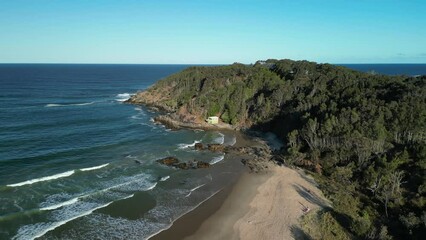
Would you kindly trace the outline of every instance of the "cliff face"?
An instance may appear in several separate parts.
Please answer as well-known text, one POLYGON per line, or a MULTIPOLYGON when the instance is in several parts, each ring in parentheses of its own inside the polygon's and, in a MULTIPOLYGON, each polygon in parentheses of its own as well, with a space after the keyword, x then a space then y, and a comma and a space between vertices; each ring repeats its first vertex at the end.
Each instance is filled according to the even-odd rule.
POLYGON ((251 65, 234 64, 229 66, 201 67, 192 67, 163 79, 148 89, 133 96, 128 102, 148 105, 173 113, 170 118, 189 123, 201 123, 206 117, 214 115, 220 117, 221 121, 237 128, 252 128, 271 131, 277 134, 286 144, 277 158, 287 164, 295 164, 316 172, 324 177, 323 190, 334 200, 335 212, 330 215, 346 216, 344 227, 354 236, 365 238, 386 230, 388 235, 386 226, 394 226, 389 234, 399 238, 414 238, 426 230, 420 223, 425 219, 426 179, 424 175, 426 168, 426 77, 387 76, 363 73, 341 67, 304 61, 278 60, 267 60, 251 65))

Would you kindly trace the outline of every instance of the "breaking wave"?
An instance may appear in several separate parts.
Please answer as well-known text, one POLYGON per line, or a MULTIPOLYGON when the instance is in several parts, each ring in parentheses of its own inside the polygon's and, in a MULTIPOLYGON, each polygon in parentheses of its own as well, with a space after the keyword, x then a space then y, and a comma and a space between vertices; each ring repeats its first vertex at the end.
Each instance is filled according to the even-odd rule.
POLYGON ((60 107, 75 106, 82 106, 94 104, 96 102, 89 102, 85 103, 81 103, 65 104, 46 104, 45 107, 60 107))
POLYGON ((117 93, 116 98, 115 100, 119 102, 123 102, 127 100, 131 97, 131 94, 129 93, 120 93, 122 94, 118 94, 117 93))
POLYGON ((86 168, 81 168, 80 171, 90 171, 99 169, 105 167, 109 165, 109 163, 108 163, 106 164, 105 164, 97 166, 86 168))
POLYGON ((161 178, 160 181, 165 181, 169 179, 171 177, 169 176, 165 176, 161 178))
POLYGON ((212 163, 212 165, 217 163, 223 160, 225 155, 221 155, 221 156, 214 157, 210 162, 211 165, 212 163))
POLYGON ((9 184, 6 186, 11 187, 16 187, 25 185, 29 185, 34 183, 46 181, 70 176, 76 172, 73 170, 53 175, 50 176, 33 179, 18 183, 13 184, 9 184))
POLYGON ((196 146, 194 145, 201 142, 201 141, 196 140, 192 143, 190 144, 178 144, 179 149, 184 149, 188 148, 196 146))
POLYGON ((39 208, 41 209, 39 210, 44 210, 42 211, 48 210, 52 210, 57 209, 61 207, 73 204, 77 202, 79 198, 77 197, 78 198, 74 198, 70 200, 60 203, 46 207, 39 208))

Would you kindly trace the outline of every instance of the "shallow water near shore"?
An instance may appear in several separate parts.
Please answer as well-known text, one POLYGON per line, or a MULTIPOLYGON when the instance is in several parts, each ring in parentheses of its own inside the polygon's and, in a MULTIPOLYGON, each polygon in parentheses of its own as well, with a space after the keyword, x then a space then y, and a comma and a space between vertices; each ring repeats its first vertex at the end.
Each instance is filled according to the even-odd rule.
POLYGON ((58 239, 117 238, 138 239, 145 238, 169 226, 174 220, 217 192, 232 178, 239 174, 242 167, 240 161, 228 161, 222 153, 198 152, 193 149, 194 142, 234 144, 235 138, 232 134, 213 131, 186 130, 170 131, 149 121, 156 114, 143 107, 122 103, 134 92, 146 88, 161 78, 187 67, 182 65, 9 65, 0 65, 0 184, 0 239, 58 239), (184 161, 196 159, 214 164, 210 169, 178 170, 159 165, 154 161, 165 156, 175 156, 184 161))

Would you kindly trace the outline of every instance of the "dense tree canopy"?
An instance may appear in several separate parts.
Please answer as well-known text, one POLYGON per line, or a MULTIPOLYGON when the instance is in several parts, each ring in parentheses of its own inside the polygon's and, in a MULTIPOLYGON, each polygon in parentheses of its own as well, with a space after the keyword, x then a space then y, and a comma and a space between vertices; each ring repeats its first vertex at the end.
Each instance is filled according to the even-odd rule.
POLYGON ((342 67, 305 61, 277 60, 267 60, 251 65, 234 64, 229 66, 205 67, 192 67, 162 80, 150 88, 148 92, 163 95, 157 106, 173 111, 184 108, 191 114, 202 117, 217 115, 223 121, 245 129, 256 129, 275 132, 287 144, 277 155, 277 159, 287 164, 302 166, 317 174, 317 178, 324 191, 335 207, 322 213, 323 220, 341 226, 344 235, 350 238, 374 239, 403 238, 419 239, 425 235, 426 217, 425 203, 426 187, 426 77, 388 76, 358 72, 342 67))

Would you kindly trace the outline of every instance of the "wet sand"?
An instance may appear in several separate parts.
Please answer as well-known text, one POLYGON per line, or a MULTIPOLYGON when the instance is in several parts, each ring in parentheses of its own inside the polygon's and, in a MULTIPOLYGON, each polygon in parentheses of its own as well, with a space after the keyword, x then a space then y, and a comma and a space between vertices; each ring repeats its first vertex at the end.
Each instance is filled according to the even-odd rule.
POLYGON ((329 204, 315 185, 313 179, 307 176, 300 170, 296 170, 285 167, 273 166, 270 172, 266 174, 254 174, 244 173, 237 182, 220 193, 205 202, 193 211, 185 215, 174 223, 171 228, 160 233, 151 239, 187 239, 192 240, 201 239, 297 239, 298 235, 297 227, 299 218, 304 214, 303 210, 309 207, 309 214, 329 204))

